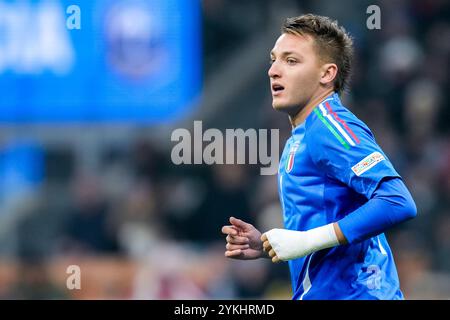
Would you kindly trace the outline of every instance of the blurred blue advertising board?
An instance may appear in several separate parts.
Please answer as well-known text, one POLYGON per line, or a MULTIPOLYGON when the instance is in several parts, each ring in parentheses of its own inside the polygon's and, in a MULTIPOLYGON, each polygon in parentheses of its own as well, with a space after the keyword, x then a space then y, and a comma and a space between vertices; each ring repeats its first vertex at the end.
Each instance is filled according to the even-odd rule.
POLYGON ((167 121, 181 116, 194 106, 201 89, 201 9, 199 0, 155 0, 151 1, 137 0, 56 0, 12 1, 0 0, 0 124, 18 123, 111 122, 155 123, 167 121))
POLYGON ((41 183, 44 176, 44 152, 37 144, 32 141, 18 141, 16 140, 2 145, 0 149, 0 203, 3 208, 7 201, 15 198, 19 199, 27 192, 31 190, 41 183))

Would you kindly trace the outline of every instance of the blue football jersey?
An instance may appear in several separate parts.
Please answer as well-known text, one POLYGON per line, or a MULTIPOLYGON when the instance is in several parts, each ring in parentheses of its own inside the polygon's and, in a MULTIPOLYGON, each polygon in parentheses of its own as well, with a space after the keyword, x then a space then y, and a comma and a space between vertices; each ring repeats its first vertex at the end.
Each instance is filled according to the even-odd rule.
MULTIPOLYGON (((369 128, 346 108, 342 104, 336 92, 318 104, 304 122, 293 129, 282 153, 278 175, 278 190, 283 211, 284 225, 286 229, 304 231, 338 221, 364 204, 368 201, 382 179, 386 177, 399 177, 388 158, 377 144, 369 128)), ((293 299, 403 299, 396 268, 391 250, 383 233, 363 241, 318 251, 302 258, 289 261, 293 291, 293 299)))

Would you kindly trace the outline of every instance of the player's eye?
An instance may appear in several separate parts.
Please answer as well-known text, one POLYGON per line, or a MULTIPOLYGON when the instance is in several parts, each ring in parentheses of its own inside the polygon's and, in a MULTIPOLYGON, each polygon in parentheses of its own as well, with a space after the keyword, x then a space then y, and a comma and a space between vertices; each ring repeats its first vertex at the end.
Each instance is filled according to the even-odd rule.
POLYGON ((270 58, 269 63, 269 64, 273 64, 275 61, 275 59, 274 58, 270 58))
POLYGON ((293 65, 297 63, 297 60, 293 58, 287 58, 286 60, 289 65, 293 65))

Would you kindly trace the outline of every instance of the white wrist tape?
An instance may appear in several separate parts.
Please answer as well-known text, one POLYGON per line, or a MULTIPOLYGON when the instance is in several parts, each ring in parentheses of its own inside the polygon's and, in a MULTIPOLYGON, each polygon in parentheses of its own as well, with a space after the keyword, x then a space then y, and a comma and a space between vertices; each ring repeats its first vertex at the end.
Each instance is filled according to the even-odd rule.
POLYGON ((286 261, 302 257, 319 250, 332 247, 339 245, 339 243, 332 222, 330 224, 306 231, 296 231, 284 229, 272 229, 265 233, 271 246, 280 260, 286 261))

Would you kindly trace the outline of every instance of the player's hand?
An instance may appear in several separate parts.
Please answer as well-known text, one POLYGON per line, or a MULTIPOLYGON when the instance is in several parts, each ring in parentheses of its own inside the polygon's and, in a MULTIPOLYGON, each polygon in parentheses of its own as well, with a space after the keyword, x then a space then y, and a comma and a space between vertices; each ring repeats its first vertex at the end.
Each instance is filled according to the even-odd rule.
POLYGON ((264 234, 261 236, 261 240, 263 243, 263 249, 269 256, 272 260, 272 262, 277 263, 281 261, 272 247, 268 239, 266 234, 264 234))
POLYGON ((225 256, 231 258, 245 260, 260 258, 264 253, 261 238, 261 232, 252 225, 234 217, 230 217, 229 221, 232 225, 222 226, 222 233, 227 235, 226 238, 226 247, 225 256))

